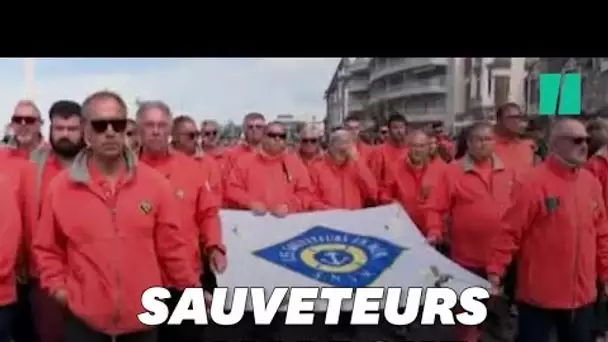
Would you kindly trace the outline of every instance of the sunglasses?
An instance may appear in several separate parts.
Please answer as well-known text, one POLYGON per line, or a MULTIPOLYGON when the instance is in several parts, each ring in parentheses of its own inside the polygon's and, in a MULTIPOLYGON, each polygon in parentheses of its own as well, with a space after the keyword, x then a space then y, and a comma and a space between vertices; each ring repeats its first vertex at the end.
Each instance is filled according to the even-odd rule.
POLYGON ((190 140, 194 140, 200 136, 200 133, 198 132, 185 132, 181 134, 185 136, 190 140))
POLYGON ((127 119, 98 119, 96 120, 91 120, 90 123, 95 133, 100 134, 106 132, 111 125, 113 131, 117 133, 121 133, 125 132, 127 124, 127 119))
POLYGON ((218 131, 204 131, 203 134, 206 137, 213 137, 217 136, 218 131))
POLYGON ((257 129, 259 130, 264 128, 265 126, 266 125, 258 124, 256 125, 250 125, 246 126, 251 130, 252 129, 257 129))
POLYGON ((589 137, 565 137, 563 138, 568 140, 575 145, 580 145, 585 144, 589 145, 591 138, 589 137))
POLYGON ((318 139, 313 139, 315 138, 310 139, 302 138, 304 139, 300 139, 300 142, 304 144, 316 144, 318 141, 318 139))
POLYGON ((37 122, 38 120, 39 119, 35 117, 23 116, 14 116, 11 118, 11 122, 14 124, 22 124, 31 125, 37 122))
POLYGON ((287 134, 285 133, 279 133, 269 132, 265 134, 268 138, 275 139, 279 138, 277 139, 285 140, 287 136, 287 134))

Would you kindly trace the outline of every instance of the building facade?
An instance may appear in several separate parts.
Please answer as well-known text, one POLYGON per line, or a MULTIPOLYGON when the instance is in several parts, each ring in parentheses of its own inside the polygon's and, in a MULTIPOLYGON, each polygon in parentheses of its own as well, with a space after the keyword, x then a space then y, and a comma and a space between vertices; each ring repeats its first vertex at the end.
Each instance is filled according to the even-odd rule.
POLYGON ((333 76, 329 86, 325 92, 326 107, 327 113, 325 124, 328 127, 334 127, 341 124, 344 118, 350 115, 356 115, 360 117, 365 117, 367 109, 369 97, 369 66, 370 58, 342 58, 339 63, 333 76))
POLYGON ((430 57, 426 58, 343 58, 340 63, 326 92, 327 108, 326 124, 330 127, 339 125, 345 117, 351 113, 381 121, 394 111, 404 114, 413 123, 443 122, 446 126, 457 129, 478 120, 493 120, 497 107, 508 102, 520 104, 529 114, 537 113, 539 100, 538 75, 545 72, 561 72, 565 70, 582 73, 583 112, 601 112, 608 116, 608 58, 524 58, 506 57, 446 58, 430 57))

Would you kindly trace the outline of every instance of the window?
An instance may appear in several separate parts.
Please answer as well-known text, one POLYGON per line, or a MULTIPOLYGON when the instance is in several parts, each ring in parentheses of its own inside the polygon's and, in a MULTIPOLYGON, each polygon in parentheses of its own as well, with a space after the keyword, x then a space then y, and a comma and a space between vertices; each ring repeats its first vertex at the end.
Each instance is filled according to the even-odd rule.
POLYGON ((494 98, 495 106, 501 106, 509 101, 509 92, 510 80, 508 76, 495 76, 494 98))
POLYGON ((487 84, 487 94, 490 95, 492 94, 492 79, 493 73, 491 68, 488 69, 487 84))
POLYGON ((471 83, 469 82, 467 82, 465 86, 465 91, 464 89, 465 95, 465 110, 468 110, 471 106, 471 83))
POLYGON ((475 83, 475 99, 477 100, 481 100, 481 90, 482 86, 481 81, 481 77, 480 72, 476 72, 475 83))

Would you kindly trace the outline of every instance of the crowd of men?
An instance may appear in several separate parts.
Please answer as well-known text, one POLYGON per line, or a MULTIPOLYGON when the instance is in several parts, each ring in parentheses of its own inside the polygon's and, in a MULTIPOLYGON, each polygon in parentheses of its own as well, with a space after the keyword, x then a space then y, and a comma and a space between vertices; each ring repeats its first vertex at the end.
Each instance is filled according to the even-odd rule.
MULTIPOLYGON (((299 134, 295 148, 288 148, 286 127, 281 122, 267 122, 261 113, 248 113, 243 120, 244 138, 236 143, 218 144, 219 125, 212 120, 199 124, 189 116, 174 117, 169 107, 161 101, 142 102, 132 120, 127 118, 127 105, 117 93, 100 90, 80 103, 64 100, 54 103, 45 119, 33 101, 20 101, 14 108, 10 125, 15 137, 0 150, 0 187, 2 212, 0 226, 0 342, 199 341, 200 329, 194 325, 146 327, 136 319, 141 311, 140 296, 145 289, 160 285, 172 288, 176 299, 184 288, 202 286, 212 295, 215 274, 228 268, 218 209, 250 210, 255 215, 273 215, 280 218, 299 212, 334 209, 356 209, 398 202, 430 243, 463 267, 489 280, 496 295, 506 292, 516 302, 518 319, 517 342, 544 342, 556 333, 560 341, 590 342, 604 337, 604 322, 597 300, 608 288, 608 170, 608 127, 602 120, 587 126, 573 119, 556 120, 546 138, 541 134, 532 139, 522 138, 528 121, 518 105, 510 103, 498 108, 495 124, 479 122, 466 129, 459 140, 453 141, 437 127, 431 130, 411 129, 403 116, 393 113, 379 130, 381 143, 373 145, 360 140, 360 120, 350 117, 329 133, 326 149, 321 146, 323 133, 308 125, 299 134), (40 130, 44 119, 50 120, 49 141, 43 141, 40 130)), ((478 341, 481 327, 458 327, 458 340, 478 341)))

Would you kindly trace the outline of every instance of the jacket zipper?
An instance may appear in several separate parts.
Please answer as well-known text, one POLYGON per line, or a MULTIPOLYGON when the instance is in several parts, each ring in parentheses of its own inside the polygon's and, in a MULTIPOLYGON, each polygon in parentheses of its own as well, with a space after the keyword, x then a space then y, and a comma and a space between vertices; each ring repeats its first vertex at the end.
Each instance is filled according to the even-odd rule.
MULTIPOLYGON (((575 315, 576 309, 575 311, 576 297, 576 284, 577 280, 576 278, 578 274, 579 255, 580 243, 580 223, 578 217, 575 220, 574 232, 576 235, 575 239, 573 239, 575 242, 574 250, 575 250, 573 269, 573 275, 572 280, 573 278, 572 289, 572 299, 571 321, 575 320, 575 315)), ((579 205, 578 198, 576 192, 576 187, 573 188, 574 194, 575 208, 578 209, 579 205)))
MULTIPOLYGON (((116 328, 120 319, 120 304, 121 300, 120 293, 120 285, 121 281, 119 269, 119 263, 120 265, 118 253, 113 253, 115 261, 115 279, 117 288, 114 299, 115 303, 115 309, 113 317, 113 323, 116 328)), ((118 228, 116 216, 116 208, 114 202, 110 210, 114 232, 117 238, 119 233, 118 228)), ((112 341, 114 342, 116 340, 116 336, 112 336, 112 341)))

